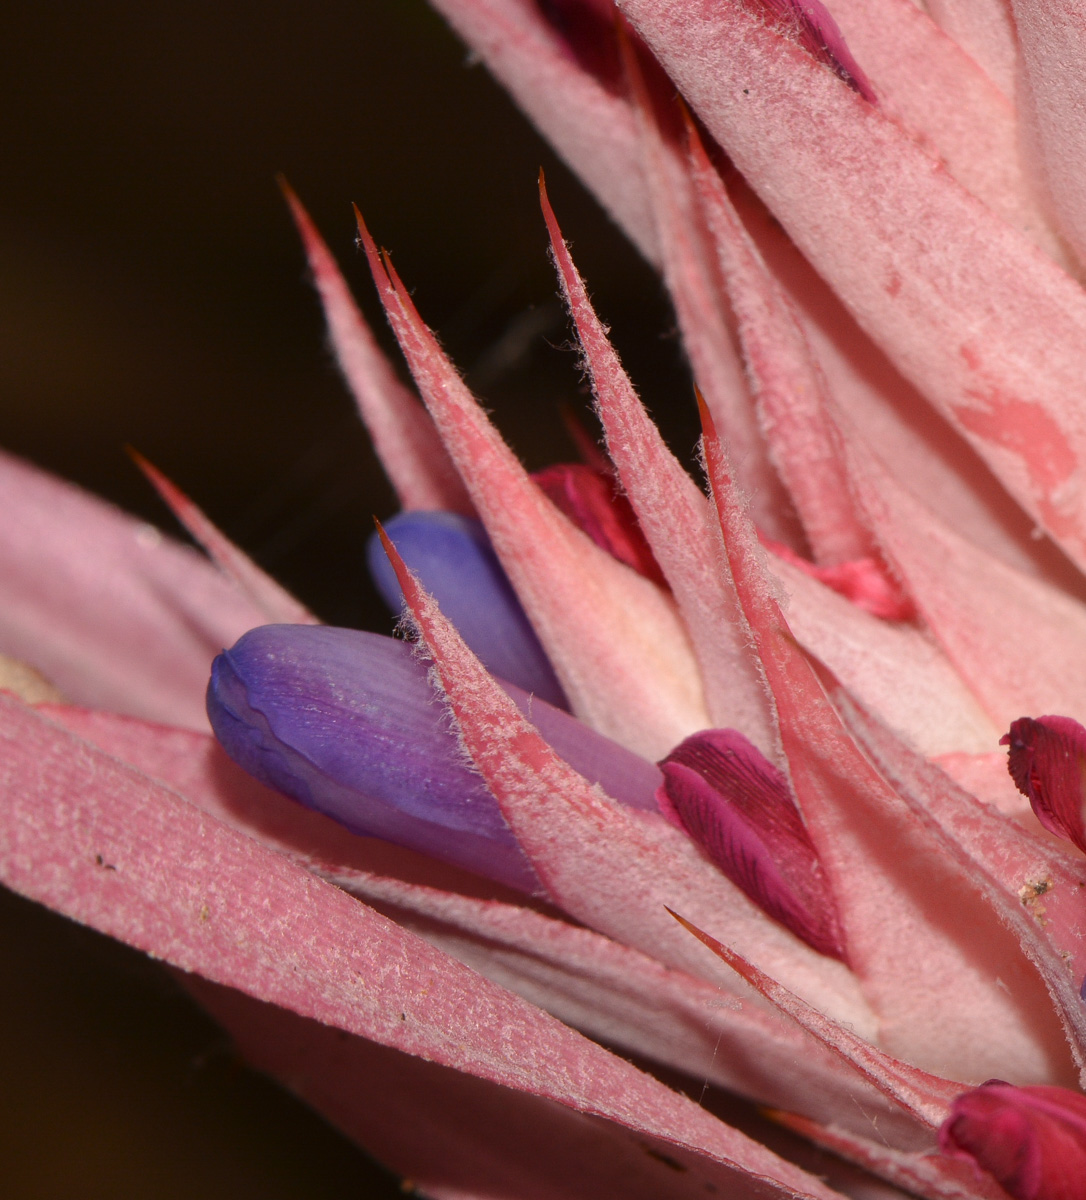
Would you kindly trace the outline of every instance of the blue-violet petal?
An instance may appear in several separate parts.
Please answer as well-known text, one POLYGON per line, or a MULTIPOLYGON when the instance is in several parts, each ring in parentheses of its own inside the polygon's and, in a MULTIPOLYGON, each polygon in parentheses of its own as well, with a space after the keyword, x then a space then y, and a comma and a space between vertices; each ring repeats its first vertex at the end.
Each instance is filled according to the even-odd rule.
MULTIPOLYGON (((466 643, 492 674, 514 684, 559 707, 569 707, 553 669, 479 522, 453 513, 411 511, 394 516, 383 527, 409 569, 437 601, 444 615, 454 624, 466 643)), ((395 614, 402 610, 402 595, 393 570, 377 538, 372 536, 367 548, 367 561, 372 578, 386 603, 395 614)))
MULTIPOLYGON (((213 729, 229 755, 258 779, 360 834, 381 837, 528 892, 541 891, 538 880, 503 819, 497 801, 463 755, 443 703, 430 684, 426 666, 404 642, 374 634, 326 627, 277 625, 252 630, 215 660, 208 692, 208 711, 213 729)), ((560 755, 590 780, 629 805, 649 810, 661 778, 658 768, 594 732, 569 715, 510 685, 504 687, 560 755)))

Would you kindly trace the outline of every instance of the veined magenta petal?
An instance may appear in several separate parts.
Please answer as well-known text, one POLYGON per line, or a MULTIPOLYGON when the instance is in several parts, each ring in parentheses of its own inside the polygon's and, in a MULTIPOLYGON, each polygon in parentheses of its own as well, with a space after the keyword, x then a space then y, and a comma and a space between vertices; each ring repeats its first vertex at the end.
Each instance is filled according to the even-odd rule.
POLYGON ((386 258, 382 260, 359 215, 361 236, 386 312, 453 459, 466 482, 498 556, 536 630, 574 712, 595 729, 639 753, 660 757, 686 735, 709 724, 700 674, 691 641, 670 597, 595 545, 551 504, 513 455, 439 347, 386 258))
POLYGON ((1065 1089, 1045 1086, 1017 1087, 995 1080, 955 1098, 950 1115, 940 1129, 940 1148, 948 1155, 972 1161, 993 1176, 1016 1200, 1086 1200, 1086 1096, 1065 1089))
POLYGON ((740 732, 725 729, 703 731, 685 740, 660 763, 665 781, 656 796, 663 812, 684 829, 723 872, 764 910, 819 952, 847 961, 835 903, 786 779, 740 732))
POLYGON ((315 285, 324 308, 329 333, 341 371, 355 399, 360 414, 387 475, 405 509, 445 509, 470 514, 474 509, 425 409, 396 376, 358 308, 332 254, 293 190, 281 179, 281 185, 303 243, 315 285))
POLYGON ((1086 852, 1086 729, 1071 717, 1043 716, 1037 719, 1024 717, 1014 721, 999 743, 1009 747, 1008 769, 1017 787, 1029 800, 1034 812, 1045 828, 1086 852))
POLYGON ((1086 429, 1076 404, 1086 353, 1086 299, 1080 286, 955 182, 907 132, 858 97, 791 43, 768 29, 744 0, 694 5, 677 0, 619 0, 622 8, 731 159, 768 203, 802 252, 899 368, 971 442, 1009 489, 1079 564, 1086 563, 1086 488, 1082 487, 1086 429), (856 190, 858 173, 868 185, 856 190))
MULTIPOLYGON (((599 546, 621 562, 662 586, 666 586, 666 582, 639 525, 627 498, 618 490, 614 479, 586 464, 558 464, 533 473, 532 478, 559 510, 599 546)), ((435 597, 457 625, 456 617, 435 592, 435 597)))
POLYGON ((260 609, 203 556, 168 539, 156 529, 12 457, 0 454, 0 508, 18 517, 5 522, 0 537, 0 652, 34 666, 71 701, 207 730, 203 699, 210 662, 220 648, 265 619, 260 609))
MULTIPOLYGON (((493 550, 481 522, 449 512, 407 512, 385 521, 384 529, 411 570, 417 574, 490 672, 558 707, 568 707, 555 673, 493 550)), ((403 600, 396 577, 376 534, 367 543, 367 562, 370 574, 386 603, 395 614, 401 613, 403 600)))
POLYGON ((219 567, 263 613, 266 621, 296 624, 317 624, 317 618, 222 533, 195 503, 158 469, 140 454, 130 448, 129 453, 167 505, 196 541, 200 543, 219 567))

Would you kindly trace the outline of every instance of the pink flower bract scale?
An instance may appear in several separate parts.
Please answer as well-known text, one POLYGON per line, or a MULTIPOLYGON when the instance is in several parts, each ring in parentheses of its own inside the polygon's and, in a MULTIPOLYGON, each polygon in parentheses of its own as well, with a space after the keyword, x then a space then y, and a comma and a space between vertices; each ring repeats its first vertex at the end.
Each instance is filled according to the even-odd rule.
POLYGON ((339 675, 384 655, 305 657, 298 646, 340 644, 152 467, 152 479, 215 560, 142 536, 126 517, 10 458, 0 460, 5 525, 0 547, 0 878, 8 887, 176 966, 245 1052, 429 1196, 794 1199, 911 1195, 936 1200, 1077 1200, 1083 1194, 1086 937, 1080 722, 1086 715, 1086 296, 1080 283, 1083 36, 1071 2, 782 0, 434 0, 666 280, 698 387, 704 436, 693 475, 664 442, 627 377, 542 187, 543 220, 603 434, 603 449, 532 479, 443 352, 393 265, 359 217, 360 241, 417 392, 386 362, 316 228, 288 190, 339 362, 404 510, 474 518, 550 668, 573 716, 534 714, 482 665, 485 618, 463 635, 385 539, 432 690, 412 666, 408 718, 370 755, 372 690, 339 675), (412 850, 356 834, 239 771, 208 732, 201 701, 212 657, 269 622, 302 684, 277 688, 275 656, 254 652, 230 711, 252 764, 287 748, 304 803, 331 778, 337 803, 314 803, 355 829, 375 829, 350 807, 378 794, 396 831, 431 760, 462 806, 472 853, 428 856, 450 813, 423 809, 424 835, 396 835, 412 850), (769 1113, 735 1128, 689 1098, 704 1081, 769 1113), (660 813, 607 793, 607 779, 656 780, 659 760, 672 785, 660 813), (514 872, 488 869, 488 846, 502 844, 524 867, 514 872), (819 1159, 776 1135, 771 1120, 831 1152, 819 1159), (438 750, 413 755, 395 738, 418 727, 438 750), (690 746, 739 755, 727 770, 701 761, 690 746), (419 758, 398 789, 354 767, 390 773, 419 758), (265 686, 284 724, 258 710, 265 686))

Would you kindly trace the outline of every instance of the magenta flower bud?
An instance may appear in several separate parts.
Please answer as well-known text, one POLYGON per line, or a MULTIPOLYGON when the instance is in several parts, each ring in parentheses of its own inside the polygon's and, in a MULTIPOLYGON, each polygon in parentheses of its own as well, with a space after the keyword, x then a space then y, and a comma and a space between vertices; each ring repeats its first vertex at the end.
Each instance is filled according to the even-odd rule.
MULTIPOLYGON (((394 842, 527 892, 540 892, 539 882, 508 828, 493 795, 465 759, 444 706, 428 680, 428 668, 405 642, 370 633, 319 626, 271 625, 252 630, 215 660, 207 695, 208 714, 216 735, 232 759, 256 778, 357 833, 394 842)), ((511 686, 507 690, 555 748, 573 766, 618 799, 644 809, 655 808, 653 794, 661 776, 654 766, 590 730, 571 716, 511 686)))
POLYGON ((836 906, 819 859, 791 793, 787 779, 743 735, 732 729, 702 731, 686 739, 660 764, 665 780, 656 797, 662 813, 691 837, 724 874, 766 912, 814 949, 844 961, 846 954, 836 906))
POLYGON ((1086 1096, 1056 1086, 1017 1086, 994 1080, 957 1097, 939 1132, 940 1149, 947 1155, 970 1161, 993 1176, 1015 1200, 1086 1200, 1086 1096))
MULTIPOLYGON (((566 700, 551 664, 501 566, 481 523, 450 512, 411 511, 396 515, 383 526, 403 560, 437 602, 475 654, 492 674, 531 692, 551 704, 567 708, 566 700)), ((366 547, 369 572, 388 607, 397 614, 402 610, 402 592, 376 534, 366 547)))
POLYGON ((1009 732, 1000 739, 1000 744, 1009 746, 1008 769, 1017 787, 1029 800, 1034 812, 1044 827, 1051 832, 1072 842, 1086 853, 1086 729, 1071 717, 1045 716, 1037 719, 1023 717, 1013 722, 1009 732))

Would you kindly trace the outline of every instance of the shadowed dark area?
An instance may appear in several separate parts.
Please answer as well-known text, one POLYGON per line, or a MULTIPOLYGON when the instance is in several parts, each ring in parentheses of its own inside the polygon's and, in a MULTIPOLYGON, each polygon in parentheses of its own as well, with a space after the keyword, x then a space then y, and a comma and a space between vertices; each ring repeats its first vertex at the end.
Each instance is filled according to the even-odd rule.
MULTIPOLYGON (((284 171, 328 238, 387 346, 391 340, 354 247, 350 202, 357 201, 444 343, 531 468, 575 457, 557 410, 560 402, 586 403, 550 266, 535 188, 540 164, 567 237, 627 365, 678 451, 690 452, 697 424, 668 306, 652 273, 421 0, 328 0, 320 5, 106 0, 83 6, 44 0, 7 12, 0 123, 6 168, 0 214, 0 444, 177 533, 176 525, 122 450, 133 444, 194 498, 224 530, 328 621, 387 630, 390 621, 364 576, 364 548, 373 513, 387 517, 396 508, 323 343, 322 321, 274 175, 284 171)), ((0 1086, 8 1115, 0 1127, 5 1197, 279 1197, 398 1194, 364 1157, 278 1089, 240 1067, 209 1020, 146 960, 5 894, 0 899, 4 970, 0 979, 0 1086)))

